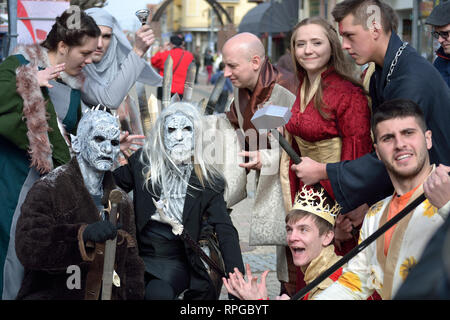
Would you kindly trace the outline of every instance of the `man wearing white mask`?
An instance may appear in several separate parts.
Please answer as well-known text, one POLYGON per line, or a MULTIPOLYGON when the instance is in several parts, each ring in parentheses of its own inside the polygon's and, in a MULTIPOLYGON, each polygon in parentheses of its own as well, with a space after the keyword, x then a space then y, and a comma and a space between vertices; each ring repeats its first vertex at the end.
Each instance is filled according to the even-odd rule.
POLYGON ((115 18, 105 10, 101 8, 91 8, 85 11, 85 12, 94 19, 101 31, 101 35, 96 50, 93 55, 93 62, 90 67, 83 70, 86 76, 82 92, 82 100, 87 105, 94 105, 101 104, 112 109, 117 109, 124 99, 136 81, 152 86, 160 86, 162 83, 162 78, 150 65, 145 59, 144 55, 154 42, 155 39, 152 31, 148 25, 144 25, 135 33, 135 43, 133 48, 115 18))
POLYGON ((110 171, 119 152, 119 124, 117 118, 107 112, 99 110, 85 112, 79 123, 76 136, 72 136, 72 148, 75 155, 68 163, 57 168, 36 182, 30 190, 22 207, 22 213, 17 222, 16 253, 25 269, 25 275, 16 299, 47 300, 98 300, 102 289, 102 276, 105 257, 105 240, 117 238, 114 269, 116 272, 111 293, 111 300, 143 299, 144 293, 144 265, 138 254, 135 237, 135 222, 132 205, 123 191, 117 208, 118 225, 112 224, 107 218, 109 196, 111 191, 117 189, 110 171), (70 273, 75 268, 80 271, 70 273), (77 275, 79 279, 71 282, 77 275), (71 274, 75 277, 69 278, 71 274))

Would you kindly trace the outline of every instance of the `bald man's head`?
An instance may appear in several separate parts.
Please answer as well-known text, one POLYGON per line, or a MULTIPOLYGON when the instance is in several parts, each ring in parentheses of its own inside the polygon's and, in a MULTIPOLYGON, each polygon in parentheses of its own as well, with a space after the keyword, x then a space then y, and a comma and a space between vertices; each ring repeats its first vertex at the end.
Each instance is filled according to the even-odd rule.
POLYGON ((232 37, 226 42, 224 46, 230 46, 240 51, 250 60, 252 56, 256 55, 263 59, 265 58, 265 49, 261 41, 258 37, 250 33, 246 32, 242 33, 236 35, 232 37))
POLYGON ((225 64, 224 75, 230 79, 235 87, 240 88, 247 88, 252 91, 256 85, 262 65, 265 60, 265 49, 262 43, 258 37, 250 33, 240 33, 227 40, 222 49, 223 61, 225 64))

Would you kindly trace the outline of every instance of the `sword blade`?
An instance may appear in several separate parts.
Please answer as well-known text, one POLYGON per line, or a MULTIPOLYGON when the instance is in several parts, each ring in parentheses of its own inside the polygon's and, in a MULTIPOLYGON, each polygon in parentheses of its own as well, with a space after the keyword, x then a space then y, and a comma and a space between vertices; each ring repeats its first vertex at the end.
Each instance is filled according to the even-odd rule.
POLYGON ((162 110, 170 105, 171 93, 172 82, 173 72, 173 60, 172 58, 169 54, 164 65, 163 87, 161 88, 163 89, 162 96, 162 110))
MULTIPOLYGON (((104 266, 103 270, 102 283, 102 300, 111 300, 114 265, 116 252, 116 248, 117 236, 114 239, 106 241, 105 246, 104 266)), ((119 204, 122 200, 122 193, 117 189, 115 189, 110 192, 109 199, 111 203, 111 210, 109 214, 109 220, 113 225, 117 225, 117 208, 119 204)))
POLYGON ((183 101, 189 102, 192 100, 192 96, 194 87, 195 75, 197 67, 196 66, 195 62, 193 61, 189 65, 186 77, 183 96, 183 101))
POLYGON ((210 96, 206 106, 205 113, 205 114, 210 115, 215 111, 218 100, 223 90, 223 88, 225 84, 226 79, 222 74, 219 78, 210 96))
POLYGON ((144 135, 148 135, 147 134, 151 127, 150 122, 150 115, 148 109, 148 104, 145 90, 145 86, 143 83, 137 82, 136 83, 136 90, 138 97, 139 109, 141 120, 142 128, 144 135))

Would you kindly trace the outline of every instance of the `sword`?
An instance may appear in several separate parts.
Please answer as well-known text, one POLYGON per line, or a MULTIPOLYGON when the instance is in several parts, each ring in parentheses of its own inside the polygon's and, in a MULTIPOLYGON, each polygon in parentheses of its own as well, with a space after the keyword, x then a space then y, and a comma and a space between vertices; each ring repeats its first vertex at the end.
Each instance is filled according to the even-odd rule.
POLYGON ((151 94, 148 100, 148 105, 150 116, 150 124, 152 127, 155 123, 160 112, 159 109, 157 98, 152 94, 151 94))
POLYGON ((144 135, 148 135, 147 134, 151 127, 151 121, 147 100, 145 88, 145 84, 138 82, 137 81, 135 86, 137 94, 139 106, 139 110, 141 118, 142 127, 144 135))
POLYGON ((219 78, 210 96, 205 109, 204 112, 205 115, 211 115, 215 111, 218 100, 223 90, 223 88, 225 84, 226 79, 222 74, 219 78))
MULTIPOLYGON (((107 240, 105 244, 105 252, 103 269, 102 284, 102 300, 111 300, 114 265, 115 260, 116 248, 117 236, 111 240, 107 240)), ((115 189, 110 192, 109 199, 110 203, 109 220, 115 227, 117 223, 117 209, 118 205, 122 200, 122 193, 117 189, 115 189)))
POLYGON ((169 54, 164 65, 163 85, 162 90, 162 110, 170 105, 171 93, 172 84, 173 70, 173 60, 172 58, 169 54))
POLYGON ((175 235, 179 235, 181 239, 187 242, 188 244, 201 259, 212 269, 219 275, 222 277, 226 277, 224 270, 213 261, 202 249, 196 241, 192 239, 188 232, 185 230, 183 225, 175 219, 167 216, 164 211, 167 204, 167 200, 156 201, 152 198, 154 204, 159 214, 159 221, 168 224, 172 227, 172 231, 175 235))
POLYGON ((183 99, 181 100, 188 102, 190 102, 192 98, 196 70, 197 68, 195 64, 195 60, 191 62, 188 68, 184 87, 183 99))

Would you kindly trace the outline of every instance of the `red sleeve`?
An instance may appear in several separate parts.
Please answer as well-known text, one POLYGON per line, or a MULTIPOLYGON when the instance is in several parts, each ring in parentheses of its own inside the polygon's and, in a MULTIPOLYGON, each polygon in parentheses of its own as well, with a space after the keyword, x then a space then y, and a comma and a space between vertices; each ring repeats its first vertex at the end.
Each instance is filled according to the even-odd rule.
POLYGON ((151 59, 151 63, 153 66, 154 67, 158 69, 162 69, 164 68, 165 56, 164 52, 157 52, 151 59))
POLYGON ((338 128, 342 141, 341 161, 348 160, 354 160, 372 151, 372 140, 370 134, 370 112, 367 99, 360 88, 353 88, 350 94, 343 96, 345 97, 339 105, 337 112, 338 128))

